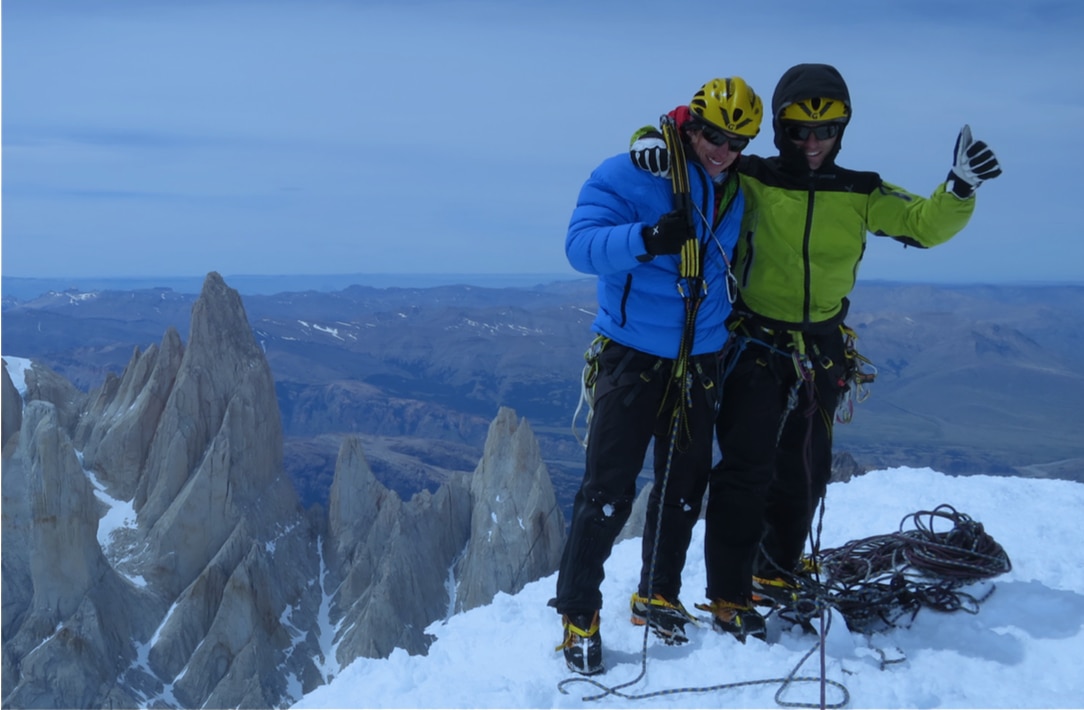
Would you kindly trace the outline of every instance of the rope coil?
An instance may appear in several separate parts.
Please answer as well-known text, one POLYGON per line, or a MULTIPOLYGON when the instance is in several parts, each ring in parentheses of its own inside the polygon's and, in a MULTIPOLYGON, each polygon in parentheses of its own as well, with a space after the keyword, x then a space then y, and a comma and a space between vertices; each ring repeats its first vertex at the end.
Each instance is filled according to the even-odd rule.
POLYGON ((818 608, 835 607, 843 615, 851 631, 870 632, 890 627, 907 627, 922 606, 944 612, 962 610, 976 614, 979 605, 992 593, 992 587, 979 597, 967 592, 961 588, 1012 571, 1011 562, 1005 550, 985 530, 982 524, 944 503, 931 511, 919 511, 904 517, 896 533, 874 536, 852 541, 841 547, 821 550, 817 561, 823 581, 806 578, 799 580, 801 595, 807 604, 818 608), (937 524, 951 523, 951 528, 941 531, 934 530, 937 524), (915 529, 903 529, 909 520, 915 529))
MULTIPOLYGON (((850 703, 850 693, 843 683, 823 677, 796 676, 799 670, 818 649, 822 652, 832 616, 826 613, 830 608, 838 609, 852 632, 870 634, 888 627, 907 627, 922 606, 943 612, 962 611, 976 613, 979 605, 993 593, 993 586, 978 598, 960 588, 1011 571, 1012 567, 1007 553, 985 530, 982 524, 944 503, 931 511, 918 511, 902 518, 898 532, 869 537, 821 551, 810 567, 810 574, 797 580, 802 595, 793 608, 778 610, 779 617, 806 625, 819 616, 822 624, 818 639, 785 677, 759 679, 696 687, 681 687, 636 694, 627 693, 622 690, 644 678, 648 654, 646 630, 641 655, 641 673, 630 681, 611 687, 591 678, 575 677, 562 680, 557 687, 563 695, 571 683, 588 683, 602 692, 582 698, 591 702, 611 695, 627 700, 640 700, 686 693, 705 693, 759 685, 779 684, 773 700, 781 707, 839 709, 850 703), (797 684, 816 683, 822 689, 819 703, 784 701, 784 695, 797 684), (829 687, 838 692, 838 700, 829 703, 825 692, 829 687), (936 525, 951 522, 949 530, 936 531, 936 525), (915 529, 903 529, 909 520, 915 529), (908 615, 907 623, 898 623, 908 615)), ((881 670, 903 659, 888 659, 880 649, 881 670)))

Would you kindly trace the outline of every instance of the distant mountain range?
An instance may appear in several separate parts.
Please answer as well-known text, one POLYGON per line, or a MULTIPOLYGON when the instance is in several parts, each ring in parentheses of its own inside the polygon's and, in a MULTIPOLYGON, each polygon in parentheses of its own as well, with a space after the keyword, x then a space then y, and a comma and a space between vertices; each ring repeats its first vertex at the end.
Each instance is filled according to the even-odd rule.
MULTIPOLYGON (((595 279, 561 279, 533 285, 346 286, 244 295, 246 315, 273 373, 285 438, 285 465, 305 503, 326 502, 336 456, 344 436, 359 435, 376 477, 401 495, 434 489, 456 471, 471 470, 479 459, 489 424, 500 407, 509 407, 531 422, 559 499, 566 512, 581 475, 582 451, 571 429, 595 307, 595 279)), ((872 282, 857 286, 848 322, 859 335, 858 348, 879 370, 869 400, 856 406, 853 423, 837 426, 836 450, 848 452, 862 469, 898 466, 929 467, 950 474, 984 473, 1084 479, 1084 286, 946 286, 872 282)), ((27 296, 33 285, 4 278, 3 354, 38 360, 85 390, 99 386, 108 373, 120 373, 137 349, 157 343, 168 325, 186 334, 199 283, 189 291, 163 287, 49 291, 27 296)))
MULTIPOLYGON (((467 285, 492 288, 515 287, 529 287, 555 281, 581 279, 582 275, 569 271, 564 273, 474 274, 408 274, 364 273, 308 275, 225 275, 223 279, 243 296, 258 295, 270 295, 287 292, 320 291, 336 291, 356 285, 384 288, 424 288, 448 285, 467 285)), ((68 278, 20 277, 2 276, 2 296, 25 300, 31 299, 51 291, 122 291, 167 288, 181 293, 198 294, 206 277, 200 276, 121 277, 72 277, 68 278)))

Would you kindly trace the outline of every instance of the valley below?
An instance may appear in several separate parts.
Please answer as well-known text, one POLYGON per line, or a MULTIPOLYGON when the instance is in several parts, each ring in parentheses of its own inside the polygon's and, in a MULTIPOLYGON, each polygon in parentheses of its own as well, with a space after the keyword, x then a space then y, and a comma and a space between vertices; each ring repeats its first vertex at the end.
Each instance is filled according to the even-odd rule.
MULTIPOLYGON (((593 278, 520 286, 345 287, 340 290, 242 294, 247 317, 272 370, 284 434, 285 466, 305 505, 325 505, 342 437, 358 435, 377 478, 405 498, 437 487, 454 472, 472 470, 481 453, 488 425, 500 407, 510 407, 531 423, 560 502, 567 512, 582 474, 584 411, 572 427, 580 397, 580 379, 596 304, 593 278)), ((867 400, 854 406, 853 422, 836 426, 836 451, 849 457, 853 468, 927 467, 953 475, 983 474, 1062 478, 1084 482, 1084 361, 1084 286, 953 286, 872 282, 856 287, 848 323, 858 335, 857 347, 878 372, 867 400)), ((101 386, 109 373, 120 375, 135 353, 159 342, 167 326, 186 334, 196 293, 157 288, 47 291, 36 297, 3 298, 3 355, 38 360, 86 392, 101 386)))

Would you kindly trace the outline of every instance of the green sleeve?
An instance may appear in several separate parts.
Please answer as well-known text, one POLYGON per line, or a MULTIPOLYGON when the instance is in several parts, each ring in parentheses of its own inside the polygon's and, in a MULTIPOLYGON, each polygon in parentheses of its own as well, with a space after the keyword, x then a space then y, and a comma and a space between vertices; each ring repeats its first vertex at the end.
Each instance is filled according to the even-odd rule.
POLYGON ((653 125, 645 125, 634 132, 630 140, 630 147, 638 140, 652 133, 656 134, 657 136, 661 137, 658 127, 653 125))
POLYGON ((941 183, 929 198, 919 196, 884 181, 881 186, 871 194, 868 202, 866 219, 869 231, 878 236, 888 236, 925 247, 932 247, 948 241, 966 226, 974 210, 975 198, 961 199, 946 189, 946 183, 941 183))

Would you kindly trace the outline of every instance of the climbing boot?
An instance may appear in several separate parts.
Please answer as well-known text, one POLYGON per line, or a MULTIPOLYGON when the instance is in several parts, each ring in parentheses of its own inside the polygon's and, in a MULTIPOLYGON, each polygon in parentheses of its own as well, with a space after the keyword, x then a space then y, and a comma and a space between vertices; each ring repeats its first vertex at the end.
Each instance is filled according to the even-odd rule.
POLYGON ((764 617, 750 604, 740 604, 720 599, 716 599, 709 604, 698 604, 697 608, 711 613, 713 628, 717 631, 731 634, 744 644, 749 636, 762 640, 766 640, 766 623, 764 617))
POLYGON ((631 623, 640 626, 648 625, 653 633, 669 645, 681 645, 689 640, 685 630, 686 623, 696 623, 695 619, 683 606, 680 601, 670 602, 661 595, 655 594, 650 600, 635 592, 630 599, 631 623))
POLYGON ((781 575, 773 577, 752 576, 752 600, 755 605, 771 607, 779 606, 790 607, 796 605, 799 599, 800 589, 793 579, 781 575))
POLYGON ((588 676, 600 673, 605 670, 602 661, 602 648, 599 611, 595 611, 593 615, 581 614, 562 615, 564 636, 563 641, 555 650, 563 650, 566 663, 570 670, 588 676))
POLYGON ((793 574, 783 574, 776 570, 764 571, 755 573, 752 579, 752 600, 756 606, 771 606, 791 608, 798 606, 803 597, 808 595, 808 589, 803 591, 803 581, 815 579, 820 571, 819 563, 804 555, 796 566, 793 574))

